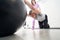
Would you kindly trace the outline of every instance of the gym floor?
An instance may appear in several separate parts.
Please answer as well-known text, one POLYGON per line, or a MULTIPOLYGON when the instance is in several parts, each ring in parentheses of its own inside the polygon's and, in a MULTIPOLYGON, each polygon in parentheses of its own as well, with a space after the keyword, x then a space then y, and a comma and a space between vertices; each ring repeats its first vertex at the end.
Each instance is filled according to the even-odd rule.
POLYGON ((33 29, 28 29, 20 28, 15 34, 10 36, 4 37, 0 37, 0 40, 60 40, 60 29, 37 29, 31 30, 33 29))

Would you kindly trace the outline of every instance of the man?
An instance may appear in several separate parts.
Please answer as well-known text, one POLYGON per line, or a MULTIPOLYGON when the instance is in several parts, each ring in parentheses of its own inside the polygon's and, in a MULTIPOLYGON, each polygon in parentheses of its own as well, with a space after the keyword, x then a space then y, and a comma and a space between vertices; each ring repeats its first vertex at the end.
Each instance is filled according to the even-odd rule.
POLYGON ((42 14, 41 11, 40 9, 39 11, 40 7, 38 10, 38 7, 35 1, 36 0, 31 0, 31 4, 26 0, 25 1, 25 3, 32 9, 32 13, 33 11, 36 15, 36 19, 38 20, 40 27, 41 28, 49 28, 47 16, 46 14, 42 14))

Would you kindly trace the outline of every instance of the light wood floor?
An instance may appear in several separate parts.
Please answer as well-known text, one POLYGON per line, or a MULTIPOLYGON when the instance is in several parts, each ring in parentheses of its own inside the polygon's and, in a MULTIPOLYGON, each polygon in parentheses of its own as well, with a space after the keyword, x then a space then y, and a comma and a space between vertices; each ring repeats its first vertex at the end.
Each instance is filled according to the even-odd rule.
POLYGON ((60 29, 34 29, 36 30, 28 29, 19 29, 15 34, 11 36, 5 37, 0 38, 0 40, 60 40, 60 29))

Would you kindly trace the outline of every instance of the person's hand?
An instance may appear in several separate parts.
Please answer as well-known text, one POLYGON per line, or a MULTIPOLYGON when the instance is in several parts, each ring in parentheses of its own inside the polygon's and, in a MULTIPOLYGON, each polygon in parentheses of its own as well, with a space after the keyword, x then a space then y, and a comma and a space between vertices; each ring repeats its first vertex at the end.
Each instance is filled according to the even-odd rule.
POLYGON ((31 11, 36 14, 40 14, 41 12, 41 10, 39 10, 36 8, 33 10, 31 11))

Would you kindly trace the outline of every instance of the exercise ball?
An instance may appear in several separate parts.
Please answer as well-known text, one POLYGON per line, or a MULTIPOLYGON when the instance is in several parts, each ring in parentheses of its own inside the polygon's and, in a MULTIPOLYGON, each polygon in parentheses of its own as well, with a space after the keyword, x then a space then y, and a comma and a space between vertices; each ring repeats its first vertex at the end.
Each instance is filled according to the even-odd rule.
POLYGON ((7 35, 12 35, 14 33, 21 27, 25 20, 26 16, 26 11, 27 13, 24 2, 23 0, 0 0, 0 37, 9 36, 7 35))

